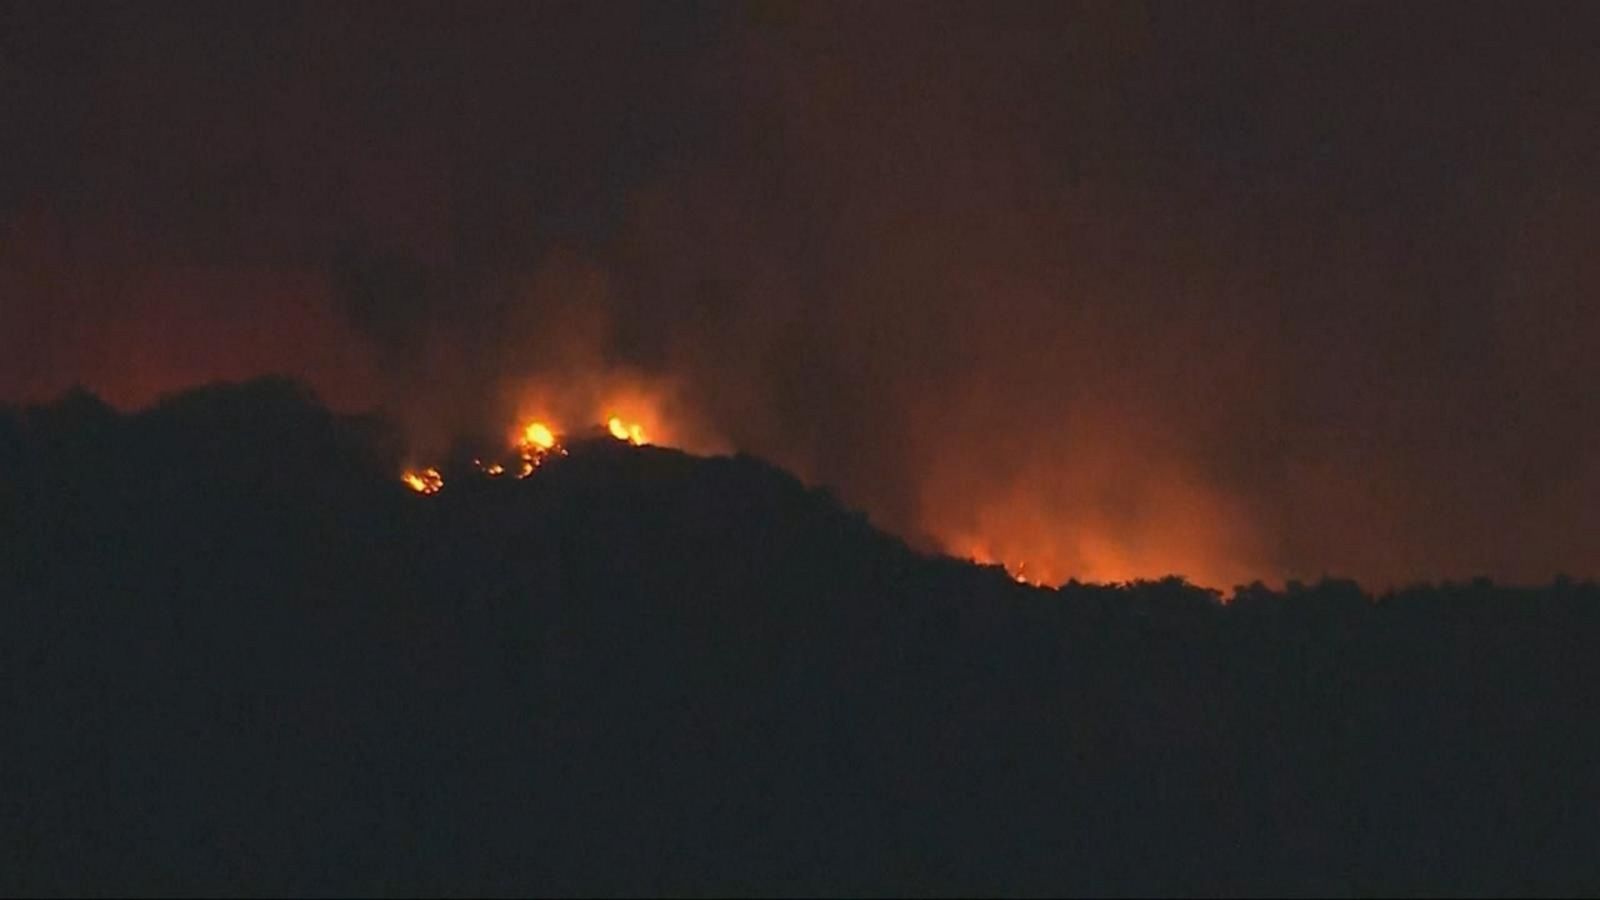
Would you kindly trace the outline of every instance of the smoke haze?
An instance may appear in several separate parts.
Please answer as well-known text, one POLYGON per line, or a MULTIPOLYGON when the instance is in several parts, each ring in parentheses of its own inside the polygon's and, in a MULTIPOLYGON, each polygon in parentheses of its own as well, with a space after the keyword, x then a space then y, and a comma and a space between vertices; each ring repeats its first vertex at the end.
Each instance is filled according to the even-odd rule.
POLYGON ((1600 573, 1600 354, 1600 268, 1588 246, 1600 206, 1600 68, 1589 7, 1445 7, 1140 4, 757 4, 739 7, 275 4, 245 20, 201 5, 138 10, 21 3, 4 33, 4 119, 17 151, 0 169, 0 398, 39 401, 79 381, 126 407, 196 382, 279 371, 304 379, 340 409, 384 408, 407 425, 420 452, 436 452, 461 433, 503 434, 530 414, 586 423, 615 408, 681 447, 754 452, 823 485, 915 544, 1017 565, 1050 581, 1182 574, 1211 585, 1346 573, 1377 584, 1484 574, 1515 581, 1600 573))

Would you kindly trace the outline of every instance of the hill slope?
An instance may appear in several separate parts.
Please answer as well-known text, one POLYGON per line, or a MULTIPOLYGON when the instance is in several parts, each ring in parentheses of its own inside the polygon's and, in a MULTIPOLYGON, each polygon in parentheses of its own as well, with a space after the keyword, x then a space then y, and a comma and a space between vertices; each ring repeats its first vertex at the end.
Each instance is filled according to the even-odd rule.
POLYGON ((1590 584, 1521 591, 1476 584, 1370 598, 1348 583, 1237 592, 1231 604, 1177 581, 1045 591, 1014 584, 1001 570, 919 555, 792 477, 748 457, 710 459, 605 441, 582 444, 522 482, 447 471, 444 492, 424 498, 399 485, 400 442, 378 422, 333 416, 291 384, 269 381, 190 392, 135 416, 119 416, 85 395, 0 417, 0 658, 4 659, 0 892, 130 892, 1039 892, 1582 892, 1600 887, 1600 737, 1596 725, 1600 593, 1590 584))

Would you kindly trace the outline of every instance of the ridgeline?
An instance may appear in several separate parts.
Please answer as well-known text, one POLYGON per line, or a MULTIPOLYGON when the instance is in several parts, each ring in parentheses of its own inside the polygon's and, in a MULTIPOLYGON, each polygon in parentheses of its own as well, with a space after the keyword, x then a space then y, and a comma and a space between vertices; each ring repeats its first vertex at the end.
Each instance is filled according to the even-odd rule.
POLYGON ((399 483, 403 441, 379 420, 332 415, 292 382, 269 380, 197 390, 125 416, 78 392, 49 407, 0 411, 0 894, 137 893, 625 893, 1162 894, 1591 893, 1600 885, 1600 590, 1591 581, 1517 590, 1479 581, 1370 595, 1345 580, 1220 594, 1178 580, 1030 588, 998 569, 915 552, 819 490, 751 457, 706 458, 603 439, 578 443, 524 481, 445 470, 445 490, 425 498, 399 483))

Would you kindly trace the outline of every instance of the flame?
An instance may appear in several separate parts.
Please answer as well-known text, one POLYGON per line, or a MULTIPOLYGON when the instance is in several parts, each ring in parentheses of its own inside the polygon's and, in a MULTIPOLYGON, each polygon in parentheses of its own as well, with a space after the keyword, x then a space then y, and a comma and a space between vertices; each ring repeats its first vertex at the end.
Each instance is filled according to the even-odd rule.
MULTIPOLYGON (((921 535, 928 547, 990 567, 1021 586, 1050 587, 1075 579, 1104 584, 1177 571, 1200 583, 1240 583, 1241 576, 1259 568, 1241 560, 1240 531, 1221 528, 1214 523, 1250 520, 1251 514, 1188 469, 1172 464, 1143 468, 1135 479, 1126 478, 1124 444, 1119 436, 1100 449, 1081 448, 1071 468, 1061 472, 1057 458, 1025 442, 994 449, 1006 457, 974 475, 968 454, 934 451, 916 477, 918 494, 910 520, 885 514, 884 528, 921 535)), ((650 445, 706 455, 744 450, 764 454, 809 481, 817 476, 810 453, 777 445, 736 446, 716 428, 692 392, 668 377, 619 370, 508 383, 495 399, 505 429, 475 467, 478 478, 505 481, 533 478, 575 446, 609 438, 627 446, 650 445)), ((420 469, 405 473, 405 484, 420 494, 439 492, 443 480, 420 469)), ((961 435, 939 430, 926 445, 936 448, 961 435)), ((870 493, 858 500, 870 505, 870 493)))
MULTIPOLYGON (((975 527, 964 528, 939 543, 953 556, 1000 569, 1014 582, 1033 587, 1046 587, 1064 582, 1069 577, 1114 583, 1156 568, 1125 541, 1092 526, 1075 532, 1057 527, 1058 522, 1015 497, 1004 497, 980 508, 975 527)), ((544 465, 568 452, 563 442, 567 437, 556 423, 561 404, 544 398, 528 403, 506 436, 510 451, 498 459, 472 459, 473 466, 487 478, 531 478, 544 465)), ((662 415, 663 409, 641 392, 637 397, 613 392, 605 406, 595 404, 587 416, 579 409, 570 411, 568 421, 599 422, 611 438, 630 445, 648 445, 664 438, 673 446, 693 429, 662 415)), ((444 479, 437 468, 407 469, 401 477, 409 489, 428 496, 442 490, 444 479)), ((706 452, 707 441, 693 445, 697 452, 706 452)), ((927 530, 936 536, 940 530, 933 521, 927 530)), ((592 425, 580 433, 585 436, 596 435, 592 425)))
POLYGON ((1039 586, 1040 582, 1032 579, 1025 572, 1027 564, 1025 560, 1018 562, 1014 568, 1010 566, 1005 566, 1012 579, 1019 583, 1035 586, 1039 586))
POLYGON ((986 542, 969 541, 965 553, 961 554, 957 551, 952 553, 979 565, 1000 567, 1010 579, 1018 583, 1036 587, 1048 587, 1048 578, 1028 572, 1028 562, 1024 559, 1011 562, 993 552, 986 542))
POLYGON ((603 434, 626 444, 669 447, 704 455, 732 453, 735 449, 706 418, 684 384, 672 376, 617 367, 570 372, 560 377, 540 376, 508 381, 503 388, 503 407, 514 419, 513 443, 526 443, 525 425, 536 420, 547 424, 557 444, 603 434))
POLYGON ((606 423, 608 431, 615 439, 637 445, 648 444, 643 427, 637 423, 628 423, 616 416, 610 416, 606 423))
POLYGON ((557 443, 555 434, 549 426, 539 421, 533 421, 525 426, 522 433, 522 448, 547 451, 554 447, 557 443))
POLYGON ((443 488, 443 478, 437 469, 430 467, 419 470, 409 470, 403 473, 402 480, 410 489, 420 494, 429 495, 437 493, 443 488))
MULTIPOLYGON (((521 464, 517 477, 524 480, 551 455, 566 455, 566 450, 560 445, 557 432, 554 427, 541 420, 532 420, 518 430, 512 444, 521 460, 521 464)), ((488 473, 492 476, 500 474, 498 471, 488 473)))

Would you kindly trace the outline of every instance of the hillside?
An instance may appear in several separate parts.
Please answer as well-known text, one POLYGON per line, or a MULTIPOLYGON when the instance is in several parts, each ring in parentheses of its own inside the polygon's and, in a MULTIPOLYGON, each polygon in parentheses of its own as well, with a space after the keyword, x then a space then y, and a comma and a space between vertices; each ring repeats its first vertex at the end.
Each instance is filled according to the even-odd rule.
POLYGON ((0 715, 8 723, 0 743, 0 893, 282 893, 1306 893, 1441 892, 1584 893, 1600 888, 1600 591, 1591 582, 1515 590, 1478 582, 1370 596, 1349 582, 1242 588, 1226 598, 1177 580, 1046 590, 1016 583, 1002 569, 916 553, 831 497, 752 457, 705 458, 598 438, 580 443, 524 481, 446 470, 444 491, 422 497, 399 483, 403 442, 381 421, 333 415, 295 385, 271 380, 201 389, 126 416, 79 392, 50 407, 0 412, 0 715))

